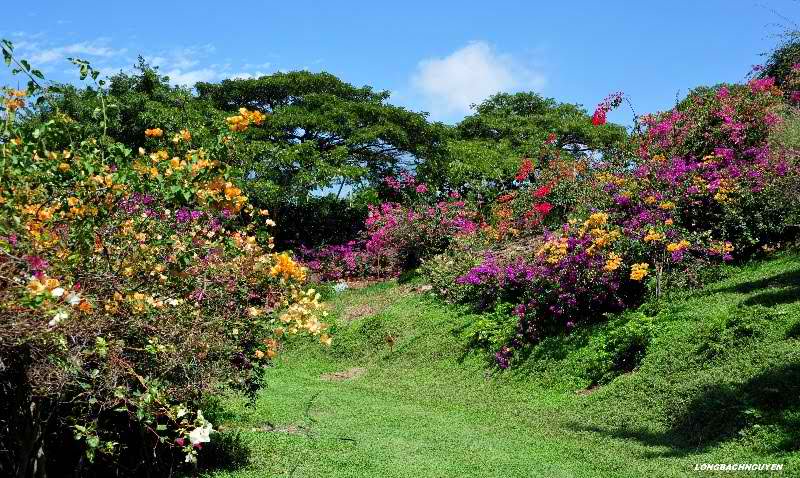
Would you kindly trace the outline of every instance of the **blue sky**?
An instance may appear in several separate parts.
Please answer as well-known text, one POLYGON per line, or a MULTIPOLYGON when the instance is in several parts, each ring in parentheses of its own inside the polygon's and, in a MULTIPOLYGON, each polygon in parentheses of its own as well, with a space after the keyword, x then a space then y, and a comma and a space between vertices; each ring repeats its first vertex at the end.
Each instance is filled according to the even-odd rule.
MULTIPOLYGON (((668 2, 613 1, 417 1, 387 2, 347 1, 333 2, 205 1, 44 1, 29 3, 24 13, 7 16, 0 27, 0 36, 16 42, 19 53, 54 80, 76 81, 76 73, 64 58, 70 55, 88 59, 106 74, 130 67, 140 53, 180 84, 301 69, 330 72, 349 82, 392 91, 392 103, 431 113, 433 119, 453 123, 469 113, 469 106, 498 91, 534 90, 557 100, 583 104, 590 110, 611 91, 625 91, 639 113, 667 109, 693 86, 743 80, 748 72, 778 40, 777 35, 800 20, 800 2, 791 0, 672 0, 668 2)), ((610 115, 611 120, 628 124, 631 114, 623 110, 610 115)), ((0 83, 17 86, 5 71, 1 73, 0 83)))

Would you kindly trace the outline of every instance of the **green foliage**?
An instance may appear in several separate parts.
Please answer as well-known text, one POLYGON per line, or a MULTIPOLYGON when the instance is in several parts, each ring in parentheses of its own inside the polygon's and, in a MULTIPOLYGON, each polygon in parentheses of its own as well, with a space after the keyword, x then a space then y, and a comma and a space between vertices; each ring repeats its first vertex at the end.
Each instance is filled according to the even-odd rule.
POLYGON ((447 300, 455 303, 466 302, 471 291, 469 286, 457 283, 456 279, 461 276, 480 263, 483 257, 482 250, 484 241, 479 235, 473 235, 460 238, 451 242, 444 252, 425 259, 422 264, 420 271, 432 286, 436 294, 447 300))
POLYGON ((254 409, 243 410, 229 402, 237 412, 224 426, 241 430, 255 458, 247 469, 213 473, 214 478, 239 478, 274 475, 355 477, 359 476, 554 476, 635 478, 640 476, 693 477, 695 463, 783 463, 785 475, 800 467, 800 410, 796 399, 800 390, 798 339, 785 336, 800 317, 800 298, 796 287, 800 257, 794 252, 745 266, 731 267, 729 278, 670 301, 657 316, 648 317, 636 311, 541 342, 522 365, 501 373, 486 367, 485 355, 469 353, 469 329, 484 318, 407 291, 396 283, 377 284, 361 290, 349 290, 333 299, 334 309, 382 303, 381 311, 338 324, 337 340, 329 350, 293 344, 270 375, 270 388, 262 393, 254 409), (762 315, 759 335, 731 343, 725 355, 713 361, 697 354, 697 347, 708 339, 706 324, 734 320, 740 315, 762 315), (595 387, 585 371, 611 372, 615 355, 649 336, 642 361, 629 373, 612 372, 595 387), (391 350, 380 338, 392 333, 397 341, 391 350), (361 375, 338 379, 324 378, 354 370, 361 375), (586 369, 594 355, 601 358, 596 369, 586 369), (263 431, 267 423, 275 431, 263 431))
POLYGON ((515 331, 517 323, 517 318, 512 314, 513 304, 500 302, 496 304, 492 310, 485 312, 473 323, 465 331, 473 346, 492 351, 498 350, 509 341, 515 331))
MULTIPOLYGON (((457 189, 465 187, 470 190, 499 189, 510 184, 519 166, 520 158, 540 159, 545 151, 549 138, 553 138, 554 146, 563 154, 578 158, 584 158, 599 152, 608 153, 617 147, 627 136, 625 129, 617 125, 607 124, 599 127, 593 126, 587 113, 578 105, 557 102, 553 99, 542 97, 535 93, 501 93, 491 97, 476 107, 476 112, 462 120, 455 128, 454 137, 446 143, 447 154, 443 162, 428 161, 419 166, 420 174, 427 182, 457 189)), ((547 161, 542 157, 542 163, 535 165, 541 169, 547 169, 547 161)))
POLYGON ((786 86, 787 81, 791 83, 793 74, 793 66, 800 63, 800 32, 796 31, 790 31, 785 34, 780 44, 771 52, 767 55, 767 59, 762 68, 758 73, 758 77, 763 78, 773 77, 777 85, 782 88, 786 86))
POLYGON ((610 322, 608 327, 598 328, 593 331, 583 361, 585 365, 584 374, 593 384, 601 384, 608 383, 620 374, 635 371, 646 354, 646 350, 651 338, 654 319, 640 313, 630 313, 610 322))
POLYGON ((210 101, 219 110, 233 112, 241 106, 266 112, 268 117, 261 127, 251 129, 246 136, 248 146, 254 150, 250 161, 242 165, 243 170, 255 172, 252 181, 256 199, 265 203, 302 198, 315 189, 350 187, 366 182, 377 185, 384 176, 394 174, 401 168, 407 168, 435 153, 444 132, 443 126, 429 124, 424 115, 388 104, 389 92, 377 92, 368 87, 354 87, 330 74, 299 71, 269 75, 255 79, 225 80, 218 84, 198 83, 199 101, 210 101))

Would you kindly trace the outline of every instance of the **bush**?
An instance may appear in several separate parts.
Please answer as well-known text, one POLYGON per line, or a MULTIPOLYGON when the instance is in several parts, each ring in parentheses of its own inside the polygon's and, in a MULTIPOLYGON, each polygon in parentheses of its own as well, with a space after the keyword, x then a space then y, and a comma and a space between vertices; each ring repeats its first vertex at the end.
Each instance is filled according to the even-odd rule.
POLYGON ((405 199, 405 204, 398 202, 382 202, 379 207, 370 206, 362 239, 344 244, 323 247, 316 250, 301 248, 302 261, 322 280, 338 280, 346 278, 392 277, 419 266, 423 260, 443 251, 454 238, 473 233, 477 230, 476 213, 473 208, 469 208, 456 192, 442 200, 423 183, 419 183, 413 175, 406 173, 401 178, 387 177, 385 181, 396 197, 405 199))
MULTIPOLYGON (((272 224, 266 213, 253 208, 225 167, 214 156, 227 147, 224 134, 211 150, 194 148, 190 130, 164 131, 155 127, 142 132, 149 148, 134 152, 106 137, 79 136, 66 115, 29 129, 18 127, 18 118, 31 94, 46 98, 50 93, 32 80, 28 91, 5 90, 0 146, 0 370, 4 406, 0 412, 0 447, 12 453, 0 463, 3 474, 25 474, 25 469, 78 469, 82 476, 120 476, 163 475, 184 463, 195 463, 205 444, 214 440, 213 424, 202 415, 201 405, 207 396, 234 389, 252 394, 260 385, 265 371, 285 335, 307 333, 329 343, 317 293, 303 289, 306 271, 287 254, 273 252, 273 240, 263 233, 257 239, 252 230, 272 224), (69 145, 56 151, 48 148, 51 144, 69 145)), ((231 125, 258 121, 258 113, 245 111, 231 125)), ((76 60, 84 76, 98 77, 88 64, 76 60)))
MULTIPOLYGON (((796 114, 770 79, 758 79, 745 84, 696 89, 672 111, 643 117, 644 128, 618 156, 591 163, 561 162, 560 169, 530 179, 530 168, 524 160, 516 177, 517 187, 498 197, 486 224, 478 231, 495 242, 481 252, 470 249, 452 249, 425 269, 445 298, 465 300, 481 308, 494 303, 511 302, 519 321, 516 334, 498 353, 498 364, 507 366, 515 351, 548 335, 570 330, 581 323, 602 319, 602 315, 641 303, 648 293, 660 297, 669 287, 699 285, 709 264, 746 256, 784 237, 796 215, 798 182, 796 154, 770 137, 781 131, 782 115, 796 114), (527 236, 540 238, 537 245, 512 256, 496 254, 505 245, 527 236), (450 272, 471 263, 482 254, 482 261, 455 279, 459 287, 454 295, 444 283, 450 272), (637 151, 637 156, 624 156, 627 150, 637 151)), ((600 105, 593 121, 602 125, 606 111, 621 102, 621 96, 614 95, 600 105)))

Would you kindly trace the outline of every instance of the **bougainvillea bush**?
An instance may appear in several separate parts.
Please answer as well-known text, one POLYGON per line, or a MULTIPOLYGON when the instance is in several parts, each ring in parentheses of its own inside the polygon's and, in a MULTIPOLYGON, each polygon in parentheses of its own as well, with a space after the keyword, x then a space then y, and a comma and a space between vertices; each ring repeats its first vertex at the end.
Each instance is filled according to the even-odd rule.
MULTIPOLYGON (((142 131, 147 147, 132 151, 103 137, 82 137, 69 117, 61 116, 32 130, 21 129, 17 121, 31 101, 56 93, 41 86, 27 63, 19 62, 18 69, 32 78, 27 91, 4 89, 0 146, 0 421, 1 475, 24 476, 64 467, 84 476, 163 476, 203 459, 204 446, 215 440, 216 431, 201 409, 207 398, 228 389, 254 393, 284 337, 295 334, 312 335, 329 344, 318 294, 302 286, 307 272, 287 254, 274 252, 269 235, 261 232, 273 226, 267 211, 254 210, 227 169, 213 158, 232 145, 227 135, 220 136, 216 150, 195 149, 190 130, 165 131, 157 127, 142 131), (68 143, 68 147, 52 150, 48 145, 68 143)), ((228 120, 231 135, 263 120, 260 113, 243 109, 228 120)), ((88 64, 77 62, 84 76, 98 77, 88 64)))
MULTIPOLYGON (((633 136, 630 149, 637 154, 618 158, 601 158, 591 164, 572 165, 571 173, 531 179, 531 184, 500 195, 492 215, 500 220, 481 229, 499 242, 480 252, 461 243, 450 247, 444 255, 429 260, 425 271, 435 285, 434 289, 445 298, 470 302, 482 308, 510 302, 519 320, 515 331, 495 356, 500 367, 508 367, 516 349, 540 340, 544 335, 567 332, 584 322, 602 319, 604 315, 640 303, 648 291, 658 297, 674 282, 684 286, 700 280, 703 266, 743 257, 782 238, 796 213, 797 167, 795 151, 773 146, 769 137, 781 128, 782 119, 794 107, 784 101, 785 96, 769 78, 754 80, 745 85, 726 85, 694 91, 672 111, 643 117, 641 133, 633 136), (545 231, 525 249, 516 248, 516 254, 497 253, 518 239, 532 219, 533 225, 545 225, 545 231), (577 183, 566 190, 582 192, 585 196, 568 201, 555 192, 564 181, 577 183), (442 278, 453 278, 456 270, 461 271, 450 287, 442 278), (557 214, 551 213, 553 203, 562 201, 557 214)), ((592 122, 603 125, 607 112, 623 101, 619 93, 600 103, 592 122)), ((530 168, 523 158, 517 180, 525 181, 530 168)))
POLYGON ((416 268, 423 259, 443 251, 453 239, 474 233, 478 230, 477 211, 471 207, 456 192, 440 197, 430 190, 426 184, 418 182, 412 174, 406 173, 399 178, 387 177, 385 181, 398 201, 386 201, 377 206, 370 206, 361 239, 340 245, 333 245, 313 250, 301 248, 299 252, 304 264, 322 280, 336 280, 358 278, 382 278, 395 276, 406 270, 416 268))

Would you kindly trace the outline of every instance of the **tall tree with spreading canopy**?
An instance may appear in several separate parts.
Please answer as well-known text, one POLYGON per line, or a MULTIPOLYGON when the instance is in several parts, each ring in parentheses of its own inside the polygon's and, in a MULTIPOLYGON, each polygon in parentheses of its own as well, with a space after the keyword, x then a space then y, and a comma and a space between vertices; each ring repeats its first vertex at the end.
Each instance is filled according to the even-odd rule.
POLYGON ((225 80, 218 84, 200 83, 196 85, 200 101, 210 101, 217 109, 234 112, 241 107, 260 110, 268 115, 263 124, 247 132, 247 147, 251 149, 252 162, 242 166, 250 176, 255 194, 267 202, 292 202, 305 197, 315 190, 328 189, 337 192, 366 183, 376 184, 385 176, 406 168, 413 168, 426 158, 437 154, 444 134, 444 126, 429 123, 424 114, 412 112, 404 108, 388 104, 389 91, 375 91, 368 86, 355 87, 330 74, 297 71, 247 79, 225 80))

